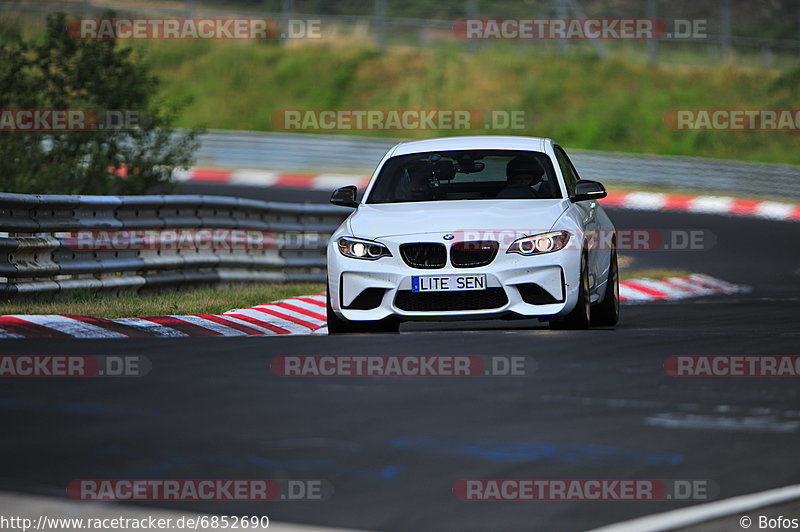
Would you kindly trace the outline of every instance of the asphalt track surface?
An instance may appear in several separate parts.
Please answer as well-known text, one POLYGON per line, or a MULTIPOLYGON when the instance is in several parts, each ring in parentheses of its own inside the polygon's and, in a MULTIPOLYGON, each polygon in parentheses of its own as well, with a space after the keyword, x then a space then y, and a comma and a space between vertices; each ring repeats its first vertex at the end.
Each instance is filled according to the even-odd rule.
MULTIPOLYGON (((473 478, 586 478, 707 479, 718 485, 723 498, 800 482, 796 451, 800 446, 800 386, 791 378, 673 378, 661 366, 669 355, 799 355, 800 281, 797 246, 800 226, 792 223, 703 215, 608 210, 618 228, 701 229, 713 232, 718 240, 711 249, 700 251, 646 251, 630 253, 637 267, 679 268, 753 286, 752 294, 625 307, 618 328, 575 332, 550 331, 536 321, 404 324, 399 335, 373 335, 243 338, 88 340, 3 340, 1 354, 146 355, 154 367, 146 377, 121 379, 4 379, 0 393, 3 462, 0 489, 62 496, 72 478, 325 478, 334 485, 334 497, 324 502, 273 502, 153 503, 149 505, 207 512, 268 515, 271 520, 375 530, 579 530, 675 508, 694 502, 462 502, 451 494, 456 480, 473 478), (275 376, 268 365, 275 355, 519 355, 535 359, 537 370, 527 377, 287 379, 275 376)), ((271 190, 269 200, 324 199, 328 193, 271 190)), ((219 187, 202 192, 231 194, 236 189, 219 187)), ((265 191, 239 190, 242 195, 259 195, 265 191)))

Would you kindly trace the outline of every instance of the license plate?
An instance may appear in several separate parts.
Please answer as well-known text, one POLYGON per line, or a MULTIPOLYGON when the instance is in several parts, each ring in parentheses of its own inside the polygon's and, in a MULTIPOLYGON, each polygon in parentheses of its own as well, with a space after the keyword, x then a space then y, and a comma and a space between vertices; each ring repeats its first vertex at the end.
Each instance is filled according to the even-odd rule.
POLYGON ((483 290, 487 288, 486 279, 486 274, 474 275, 462 275, 455 274, 451 275, 427 276, 412 276, 412 292, 433 292, 456 291, 483 290))

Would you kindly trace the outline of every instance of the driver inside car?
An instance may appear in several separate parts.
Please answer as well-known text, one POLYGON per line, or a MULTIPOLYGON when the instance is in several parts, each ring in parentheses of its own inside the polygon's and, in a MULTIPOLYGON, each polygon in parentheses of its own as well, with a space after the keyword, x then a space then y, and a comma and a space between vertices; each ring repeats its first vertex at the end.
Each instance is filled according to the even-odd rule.
POLYGON ((533 158, 518 156, 511 160, 506 166, 507 185, 499 191, 496 197, 498 199, 534 199, 538 197, 538 190, 542 186, 544 174, 544 169, 537 159, 533 158))
POLYGON ((421 201, 433 200, 433 193, 430 187, 428 179, 423 175, 417 175, 412 178, 410 190, 411 190, 411 195, 414 200, 421 201))
POLYGON ((417 161, 403 170, 403 178, 400 182, 400 188, 399 195, 406 198, 407 201, 430 201, 435 199, 435 194, 431 187, 430 182, 431 169, 429 164, 424 161, 417 161))

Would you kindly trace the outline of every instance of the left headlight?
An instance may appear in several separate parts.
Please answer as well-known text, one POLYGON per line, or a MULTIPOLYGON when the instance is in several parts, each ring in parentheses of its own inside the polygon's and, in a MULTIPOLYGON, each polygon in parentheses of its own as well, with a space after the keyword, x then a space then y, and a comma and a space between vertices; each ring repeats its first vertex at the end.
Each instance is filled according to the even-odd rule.
POLYGON ((532 255, 552 252, 560 250, 566 246, 570 239, 570 233, 566 231, 554 231, 550 232, 527 236, 516 240, 510 246, 506 253, 516 253, 527 256, 532 255))
POLYGON ((368 240, 344 237, 340 237, 337 242, 338 249, 342 255, 352 258, 368 260, 376 260, 385 257, 391 257, 392 255, 386 246, 377 242, 368 240))

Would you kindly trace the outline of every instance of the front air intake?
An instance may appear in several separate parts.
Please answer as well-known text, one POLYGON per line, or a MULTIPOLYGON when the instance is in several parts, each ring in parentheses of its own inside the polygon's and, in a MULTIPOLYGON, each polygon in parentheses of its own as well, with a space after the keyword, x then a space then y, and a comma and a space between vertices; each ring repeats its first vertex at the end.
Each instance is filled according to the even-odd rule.
POLYGON ((559 299, 556 298, 539 285, 534 283, 525 283, 516 286, 524 302, 533 305, 543 305, 563 302, 563 298, 559 299))
POLYGON ((505 292, 502 288, 496 287, 482 290, 451 292, 414 292, 410 290, 398 290, 395 300, 396 307, 404 311, 425 312, 456 311, 485 310, 501 308, 509 302, 505 292))
POLYGON ((456 267, 463 268, 471 268, 489 265, 494 259, 497 254, 499 247, 498 241, 467 241, 453 244, 450 251, 451 264, 456 267))
POLYGON ((400 245, 400 253, 405 263, 412 268, 427 269, 432 269, 443 268, 446 263, 447 253, 444 245, 436 243, 410 243, 400 245))

